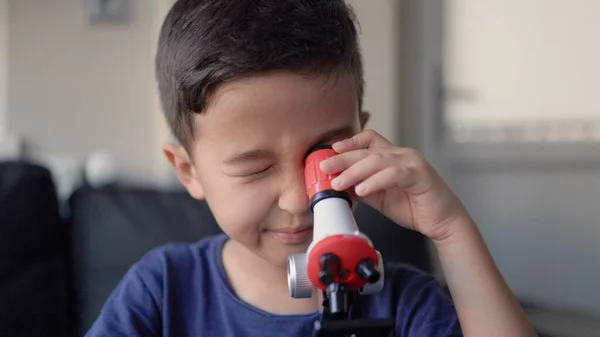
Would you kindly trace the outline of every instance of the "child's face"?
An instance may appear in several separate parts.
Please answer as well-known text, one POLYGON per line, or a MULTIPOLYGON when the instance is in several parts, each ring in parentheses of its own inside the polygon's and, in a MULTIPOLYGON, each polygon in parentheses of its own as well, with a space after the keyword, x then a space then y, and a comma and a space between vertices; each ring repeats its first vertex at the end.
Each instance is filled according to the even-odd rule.
POLYGON ((358 113, 356 86, 352 77, 333 77, 326 84, 324 78, 308 78, 286 73, 279 73, 236 80, 224 85, 212 96, 206 113, 197 116, 192 157, 188 157, 182 147, 166 146, 165 151, 181 180, 193 197, 206 200, 223 231, 246 248, 274 265, 283 266, 290 254, 305 252, 312 238, 312 216, 304 182, 304 157, 308 150, 316 144, 334 142, 351 136, 360 131, 368 115, 358 113), (293 235, 280 234, 282 230, 308 229, 293 235))

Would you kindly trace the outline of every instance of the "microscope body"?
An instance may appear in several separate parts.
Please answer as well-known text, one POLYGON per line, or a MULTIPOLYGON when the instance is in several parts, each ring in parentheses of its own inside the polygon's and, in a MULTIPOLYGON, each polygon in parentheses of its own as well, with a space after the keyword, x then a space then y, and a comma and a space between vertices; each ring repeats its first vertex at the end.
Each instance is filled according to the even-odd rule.
MULTIPOLYGON (((372 295, 381 291, 384 284, 384 273, 382 255, 374 248, 370 239, 359 231, 352 211, 352 202, 348 193, 334 190, 331 186, 331 180, 337 176, 325 174, 320 168, 320 162, 337 154, 330 146, 324 145, 313 149, 308 155, 305 161, 305 180, 314 218, 313 229, 313 239, 305 253, 293 255, 288 258, 288 287, 291 296, 295 298, 311 298, 315 287, 324 292, 324 308, 322 320, 314 324, 319 336, 350 336, 352 331, 367 331, 369 336, 378 335, 382 331, 386 332, 380 336, 387 336, 393 327, 393 320, 349 320, 349 307, 355 295, 372 295)), ((353 334, 358 337, 362 335, 353 334)))

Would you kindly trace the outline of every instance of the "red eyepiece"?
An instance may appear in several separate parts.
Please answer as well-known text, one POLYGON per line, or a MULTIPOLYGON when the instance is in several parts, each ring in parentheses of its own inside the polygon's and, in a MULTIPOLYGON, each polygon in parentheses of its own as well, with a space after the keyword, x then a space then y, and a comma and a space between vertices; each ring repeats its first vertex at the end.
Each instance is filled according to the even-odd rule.
POLYGON ((308 155, 305 160, 305 182, 308 196, 311 200, 317 193, 325 191, 332 190, 331 180, 340 174, 334 174, 330 175, 323 172, 320 168, 320 163, 325 160, 338 154, 329 145, 321 145, 321 146, 314 148, 308 155))

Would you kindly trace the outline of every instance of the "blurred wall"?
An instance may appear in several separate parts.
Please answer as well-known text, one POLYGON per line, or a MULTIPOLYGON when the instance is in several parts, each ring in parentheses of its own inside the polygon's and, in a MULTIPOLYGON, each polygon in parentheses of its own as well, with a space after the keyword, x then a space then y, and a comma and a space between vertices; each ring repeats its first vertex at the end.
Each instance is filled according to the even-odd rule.
POLYGON ((468 125, 489 124, 517 124, 547 120, 585 120, 598 118, 600 114, 600 102, 597 98, 600 74, 600 45, 597 41, 600 30, 600 1, 588 0, 565 1, 561 0, 510 0, 498 1, 455 0, 447 2, 445 41, 446 50, 445 63, 447 72, 446 79, 451 87, 467 94, 469 99, 458 99, 449 104, 447 112, 451 122, 468 125))
POLYGON ((474 166, 455 170, 453 184, 477 222, 498 266, 513 290, 524 300, 555 308, 600 313, 600 249, 598 245, 600 237, 600 163, 593 166, 576 164, 556 166, 542 164, 529 167, 503 165, 499 168, 474 166))
POLYGON ((397 31, 398 27, 398 0, 380 0, 376 1, 350 0, 349 3, 353 6, 360 25, 360 42, 363 55, 365 78, 365 88, 364 109, 371 112, 372 118, 368 127, 377 131, 390 140, 395 142, 398 138, 398 102, 397 98, 398 82, 398 57, 399 35, 397 31))
POLYGON ((131 20, 123 24, 91 24, 86 21, 83 8, 84 0, 57 0, 49 1, 27 0, 9 0, 9 51, 10 65, 8 74, 9 84, 9 101, 6 119, 10 130, 20 134, 36 154, 60 154, 82 159, 94 150, 107 150, 113 153, 129 177, 141 180, 152 179, 154 171, 152 164, 156 149, 150 146, 154 133, 153 109, 154 81, 153 69, 154 21, 154 1, 131 1, 133 7, 131 20))
POLYGON ((8 76, 8 11, 7 0, 0 0, 0 139, 2 139, 5 127, 7 110, 8 76))
MULTIPOLYGON (((153 61, 156 38, 165 13, 170 7, 172 0, 132 0, 133 16, 129 22, 121 24, 91 24, 86 22, 83 9, 84 1, 76 0, 8 0, 10 15, 8 23, 10 68, 8 74, 10 98, 5 116, 10 130, 20 134, 36 154, 62 154, 81 160, 96 150, 108 150, 114 154, 130 181, 157 181, 172 176, 160 149, 160 145, 171 137, 161 116, 154 80, 153 61)), ((392 140, 396 137, 395 77, 395 0, 368 2, 354 0, 353 3, 362 26, 361 41, 365 59, 366 87, 365 107, 373 114, 370 126, 392 140)))
MULTIPOLYGON (((499 267, 514 291, 524 299, 557 308, 600 312, 600 190, 600 151, 597 144, 540 144, 486 146, 476 143, 477 154, 469 154, 470 160, 465 162, 449 153, 451 159, 457 163, 453 167, 453 184, 476 219, 499 267)), ((591 0, 564 1, 528 0, 485 1, 473 0, 447 1, 447 19, 445 47, 448 84, 471 95, 470 99, 451 101, 446 107, 450 122, 471 125, 521 124, 556 120, 561 128, 566 127, 560 121, 566 119, 600 119, 600 104, 597 96, 600 73, 600 48, 598 43, 600 2, 591 0)))

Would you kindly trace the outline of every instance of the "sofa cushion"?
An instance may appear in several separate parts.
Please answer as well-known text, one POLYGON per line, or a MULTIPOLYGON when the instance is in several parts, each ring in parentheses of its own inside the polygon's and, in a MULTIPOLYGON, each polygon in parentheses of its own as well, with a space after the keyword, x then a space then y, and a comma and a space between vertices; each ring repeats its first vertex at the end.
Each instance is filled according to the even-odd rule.
POLYGON ((206 204, 193 199, 183 192, 168 192, 137 188, 98 188, 84 187, 75 191, 69 202, 70 206, 73 249, 73 266, 75 274, 78 328, 78 334, 82 336, 92 324, 110 293, 130 267, 152 248, 170 242, 194 242, 205 236, 221 232, 206 204))

